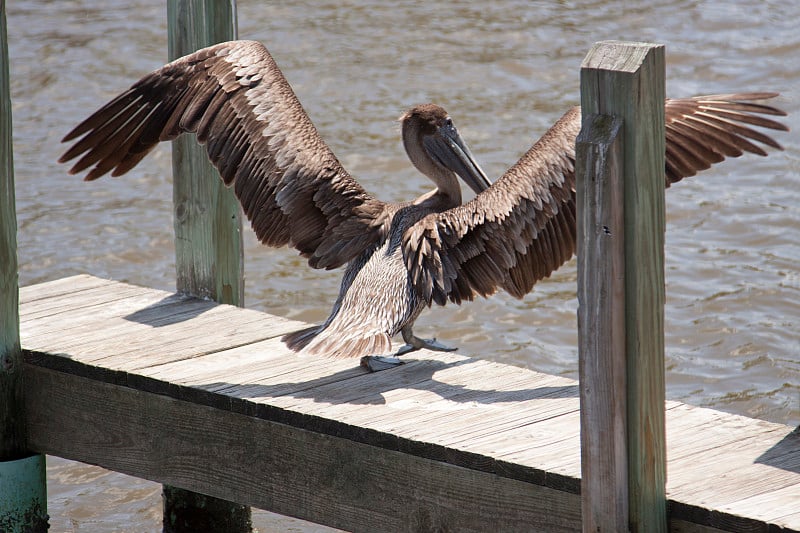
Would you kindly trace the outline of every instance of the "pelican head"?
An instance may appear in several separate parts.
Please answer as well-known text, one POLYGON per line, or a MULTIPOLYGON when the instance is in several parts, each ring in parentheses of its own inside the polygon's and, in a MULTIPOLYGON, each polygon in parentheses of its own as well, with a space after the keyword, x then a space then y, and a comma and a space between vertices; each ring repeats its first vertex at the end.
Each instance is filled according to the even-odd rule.
POLYGON ((466 144, 460 136, 448 113, 440 106, 433 104, 423 104, 412 107, 400 117, 404 147, 410 159, 416 168, 432 180, 438 187, 439 192, 456 199, 459 205, 461 201, 460 188, 454 174, 458 176, 477 194, 488 188, 491 183, 472 155, 466 144))

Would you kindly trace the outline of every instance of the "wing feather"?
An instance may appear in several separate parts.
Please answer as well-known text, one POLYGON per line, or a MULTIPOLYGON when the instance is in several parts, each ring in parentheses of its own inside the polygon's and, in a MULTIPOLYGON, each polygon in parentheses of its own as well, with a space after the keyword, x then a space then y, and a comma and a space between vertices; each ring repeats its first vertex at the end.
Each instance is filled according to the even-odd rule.
POLYGON ((321 138, 265 47, 254 41, 235 41, 211 46, 172 62, 146 76, 78 125, 63 138, 65 142, 80 139, 61 156, 61 162, 79 158, 69 171, 73 174, 89 171, 84 179, 94 180, 109 172, 114 176, 122 175, 135 166, 158 142, 174 139, 183 133, 194 132, 226 184, 232 187, 261 242, 273 246, 292 245, 316 268, 335 268, 347 262, 385 234, 387 222, 383 203, 370 196, 345 170, 321 138))
MULTIPOLYGON (((574 166, 576 137, 580 129, 581 117, 579 108, 573 108, 562 117, 522 158, 491 186, 468 203, 442 213, 428 215, 405 233, 403 243, 404 257, 415 287, 428 302, 444 305, 448 299, 455 303, 474 299, 476 295, 487 296, 502 288, 519 299, 529 292, 536 282, 546 277, 573 256, 576 245, 576 207, 574 166)), ((754 142, 780 149, 777 141, 750 126, 786 131, 785 125, 762 115, 782 116, 786 114, 777 108, 752 101, 775 97, 775 93, 741 93, 666 100, 665 105, 665 156, 666 186, 697 173, 729 157, 735 157, 747 152, 764 155, 766 151, 754 142)))

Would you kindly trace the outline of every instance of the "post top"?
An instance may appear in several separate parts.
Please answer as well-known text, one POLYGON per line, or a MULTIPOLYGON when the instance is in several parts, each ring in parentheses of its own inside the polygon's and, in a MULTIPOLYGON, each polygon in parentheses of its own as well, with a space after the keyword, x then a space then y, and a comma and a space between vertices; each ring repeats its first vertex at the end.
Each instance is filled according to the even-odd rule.
POLYGON ((655 43, 631 42, 610 40, 596 42, 584 59, 581 69, 610 70, 634 73, 643 63, 648 55, 660 50, 663 55, 664 45, 655 43))

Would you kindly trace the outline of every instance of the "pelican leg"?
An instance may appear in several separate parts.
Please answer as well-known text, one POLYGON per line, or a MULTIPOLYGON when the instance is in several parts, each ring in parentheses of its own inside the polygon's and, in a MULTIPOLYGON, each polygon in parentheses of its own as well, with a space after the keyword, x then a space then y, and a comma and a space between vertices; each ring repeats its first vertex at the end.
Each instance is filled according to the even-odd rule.
POLYGON ((396 351, 398 356, 423 348, 435 351, 443 351, 447 352, 457 350, 457 347, 448 346, 437 341, 435 338, 431 339, 422 339, 414 335, 412 331, 412 326, 408 325, 401 330, 401 334, 406 344, 396 351))

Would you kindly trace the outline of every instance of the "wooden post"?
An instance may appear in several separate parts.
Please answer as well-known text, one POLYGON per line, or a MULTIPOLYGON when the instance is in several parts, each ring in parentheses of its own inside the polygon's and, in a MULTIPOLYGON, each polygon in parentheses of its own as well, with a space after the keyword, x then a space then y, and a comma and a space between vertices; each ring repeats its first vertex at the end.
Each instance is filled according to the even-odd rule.
MULTIPOLYGON (((599 414, 605 413, 613 419, 582 426, 582 444, 589 446, 604 444, 612 448, 585 451, 585 456, 618 460, 621 425, 614 420, 623 401, 628 416, 623 425, 627 438, 628 524, 618 524, 621 503, 615 502, 610 514, 592 529, 586 529, 606 506, 600 498, 610 495, 618 499, 623 491, 597 480, 586 479, 584 530, 650 532, 666 531, 666 467, 663 311, 664 307, 664 158, 665 154, 664 131, 665 69, 663 45, 637 43, 599 42, 586 56, 581 69, 581 98, 584 126, 597 122, 595 115, 609 115, 622 119, 622 166, 624 178, 624 298, 613 299, 613 278, 619 267, 602 266, 581 260, 580 284, 587 283, 597 268, 606 272, 604 280, 611 292, 599 295, 613 300, 600 306, 586 300, 580 301, 579 323, 586 327, 609 327, 608 331, 580 331, 580 336, 614 334, 618 329, 611 318, 590 317, 597 311, 624 316, 626 374, 624 393, 614 386, 593 384, 581 376, 581 403, 599 414), (596 395, 605 389, 614 395, 611 399, 599 399, 596 395), (602 434, 611 428, 613 436, 602 434), (612 306, 614 300, 622 305, 612 306)), ((595 344, 584 339, 580 341, 583 371, 608 364, 605 374, 619 381, 613 362, 604 363, 597 359, 601 354, 620 350, 618 342, 609 338, 595 344)), ((580 228, 590 232, 578 239, 582 243, 606 223, 601 221, 582 220, 593 212, 587 201, 592 185, 579 183, 587 178, 579 174, 588 167, 585 160, 575 163, 582 200, 578 205, 580 228)), ((589 475, 606 475, 608 481, 618 484, 621 472, 612 473, 588 463, 583 472, 589 475)), ((591 250, 591 245, 581 244, 580 251, 591 250)), ((597 292, 584 288, 583 297, 597 292)), ((581 134, 582 140, 591 140, 591 134, 581 134)), ((605 261, 615 261, 609 257, 599 257, 605 261)))
MULTIPOLYGON (((204 147, 198 145, 194 135, 185 135, 173 142, 173 188, 177 283, 177 291, 243 307, 243 265, 241 208, 233 193, 224 186, 216 170, 210 163, 204 147)), ((235 1, 208 0, 168 0, 169 55, 170 61, 199 49, 220 42, 236 39, 236 12, 235 1)))
POLYGON ((0 0, 0 531, 12 533, 21 532, 42 532, 47 530, 45 460, 42 454, 31 455, 27 449, 26 426, 24 409, 23 364, 19 332, 19 306, 18 267, 16 251, 16 223, 12 136, 12 126, 5 0, 0 0))
POLYGON ((628 522, 628 494, 626 413, 625 308, 625 253, 624 249, 622 119, 608 115, 590 115, 585 118, 576 146, 576 166, 578 214, 577 248, 578 268, 578 296, 579 360, 581 419, 582 514, 584 531, 626 531, 628 522))
MULTIPOLYGON (((173 187, 177 291, 243 307, 243 265, 241 209, 233 193, 225 188, 217 172, 210 163, 204 148, 198 145, 193 135, 185 135, 173 142, 173 187)), ((236 39, 236 0, 168 0, 169 56, 172 60, 218 42, 236 39)), ((163 489, 164 513, 164 531, 171 533, 198 531, 246 532, 251 530, 250 507, 165 485, 163 489)))

